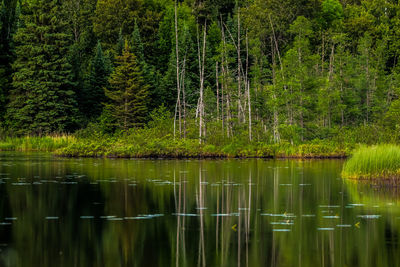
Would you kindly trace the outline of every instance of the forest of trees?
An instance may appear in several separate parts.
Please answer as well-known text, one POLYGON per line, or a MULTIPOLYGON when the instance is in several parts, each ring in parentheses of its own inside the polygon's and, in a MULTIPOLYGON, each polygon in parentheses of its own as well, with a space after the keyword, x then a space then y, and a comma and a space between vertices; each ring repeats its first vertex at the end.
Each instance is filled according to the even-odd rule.
POLYGON ((0 132, 11 136, 69 133, 89 127, 111 134, 147 125, 156 114, 169 116, 174 138, 190 138, 205 142, 210 138, 231 138, 239 136, 248 140, 303 142, 315 139, 324 139, 345 130, 368 126, 381 127, 394 133, 400 129, 400 4, 393 0, 121 0, 0 0, 0 132))

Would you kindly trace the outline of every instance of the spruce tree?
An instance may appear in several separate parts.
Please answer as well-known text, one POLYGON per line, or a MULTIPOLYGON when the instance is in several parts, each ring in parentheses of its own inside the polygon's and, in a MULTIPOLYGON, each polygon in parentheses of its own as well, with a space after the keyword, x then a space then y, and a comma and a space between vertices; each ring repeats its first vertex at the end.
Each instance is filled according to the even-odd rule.
POLYGON ((124 48, 124 40, 125 40, 122 32, 122 28, 120 28, 120 29, 117 42, 116 47, 116 52, 117 56, 121 56, 124 48))
POLYGON ((54 132, 65 132, 73 129, 76 109, 75 96, 71 82, 71 67, 67 60, 68 45, 70 44, 70 36, 66 30, 66 24, 63 20, 59 0, 34 0, 27 2, 29 12, 22 14, 23 27, 19 28, 15 36, 16 48, 15 46, 16 60, 13 65, 14 70, 11 94, 7 114, 10 121, 10 128, 17 134, 32 134, 39 135, 54 132))
POLYGON ((103 106, 102 104, 106 100, 104 92, 104 87, 106 87, 108 83, 108 77, 110 73, 110 67, 103 53, 101 44, 102 43, 98 42, 95 55, 93 59, 90 67, 90 71, 85 89, 81 97, 82 103, 80 103, 81 110, 84 115, 89 119, 98 117, 101 114, 103 106))
POLYGON ((116 126, 121 129, 126 130, 135 126, 141 126, 146 118, 148 98, 148 89, 144 82, 140 68, 136 61, 136 57, 130 52, 130 48, 127 41, 126 42, 121 56, 116 57, 116 67, 111 75, 109 79, 109 88, 105 90, 105 94, 109 99, 109 103, 105 104, 106 108, 112 115, 116 122, 116 126))
POLYGON ((12 74, 11 64, 13 60, 13 50, 12 37, 15 32, 17 21, 19 8, 17 0, 7 0, 5 1, 0 1, 0 122, 3 117, 5 112, 5 108, 7 96, 10 87, 11 81, 11 72, 12 74))
POLYGON ((145 56, 144 48, 141 36, 137 22, 135 21, 134 30, 131 35, 131 50, 137 59, 137 63, 141 69, 143 78, 146 85, 148 85, 149 97, 155 100, 149 103, 148 109, 153 109, 157 107, 161 104, 159 101, 161 98, 157 89, 156 90, 159 78, 156 71, 155 72, 155 67, 147 63, 145 56))
POLYGON ((140 33, 139 28, 135 19, 134 29, 132 33, 131 42, 132 51, 135 56, 140 64, 145 64, 144 51, 143 43, 142 42, 140 33))

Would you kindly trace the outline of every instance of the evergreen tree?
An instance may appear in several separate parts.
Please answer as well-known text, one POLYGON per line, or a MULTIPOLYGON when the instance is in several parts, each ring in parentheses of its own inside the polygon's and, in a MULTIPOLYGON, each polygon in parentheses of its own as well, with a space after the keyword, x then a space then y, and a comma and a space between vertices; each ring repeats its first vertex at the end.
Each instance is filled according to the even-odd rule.
POLYGON ((116 47, 116 54, 119 56, 121 56, 124 48, 124 41, 125 39, 122 32, 122 28, 120 28, 120 29, 117 42, 116 47))
POLYGON ((133 53, 141 64, 145 64, 144 51, 143 43, 142 42, 139 28, 135 19, 134 29, 132 33, 131 42, 131 49, 133 53))
POLYGON ((19 7, 17 4, 17 0, 4 0, 0 2, 0 120, 3 116, 5 111, 5 107, 7 95, 10 87, 11 79, 10 79, 12 71, 11 64, 13 59, 12 38, 15 31, 18 12, 19 7))
POLYGON ((126 40, 122 56, 118 56, 116 59, 116 67, 109 79, 109 88, 105 90, 105 94, 109 99, 110 103, 105 104, 106 108, 112 115, 116 122, 116 127, 126 130, 135 126, 141 126, 145 120, 147 112, 148 94, 148 89, 144 82, 139 66, 136 62, 136 57, 130 52, 130 48, 126 40))
POLYGON ((42 134, 69 131, 73 129, 76 112, 75 94, 71 82, 71 67, 66 58, 71 38, 66 29, 66 24, 60 15, 60 3, 56 0, 35 0, 26 3, 28 12, 21 15, 24 26, 19 28, 15 36, 16 48, 15 46, 16 60, 13 65, 14 74, 7 116, 10 122, 10 128, 17 134, 42 134))
POLYGON ((91 63, 93 56, 93 48, 96 47, 97 39, 94 34, 92 20, 93 22, 94 11, 96 7, 96 0, 63 0, 62 10, 65 14, 65 17, 68 23, 68 30, 71 34, 73 39, 72 44, 69 49, 68 61, 72 66, 73 79, 77 94, 77 100, 81 108, 82 101, 81 97, 85 92, 86 80, 89 74, 91 63))
POLYGON ((155 71, 155 67, 147 63, 145 56, 144 48, 139 28, 135 19, 134 29, 131 36, 131 52, 135 55, 138 64, 142 72, 143 78, 146 85, 148 85, 149 97, 154 100, 150 102, 148 108, 153 109, 161 105, 162 104, 161 99, 161 95, 158 88, 159 78, 159 74, 155 71))
POLYGON ((108 83, 108 77, 110 73, 110 67, 106 59, 103 54, 102 47, 99 41, 96 47, 96 53, 92 61, 90 68, 90 72, 88 76, 87 83, 83 92, 82 96, 80 97, 81 101, 80 105, 82 113, 89 119, 96 118, 101 114, 103 106, 102 104, 105 100, 104 89, 108 83))
POLYGON ((133 32, 134 21, 138 16, 138 14, 143 4, 143 0, 98 0, 97 3, 95 13, 93 20, 94 31, 99 38, 100 38, 107 49, 109 49, 112 45, 116 44, 119 37, 119 35, 127 35, 133 32))

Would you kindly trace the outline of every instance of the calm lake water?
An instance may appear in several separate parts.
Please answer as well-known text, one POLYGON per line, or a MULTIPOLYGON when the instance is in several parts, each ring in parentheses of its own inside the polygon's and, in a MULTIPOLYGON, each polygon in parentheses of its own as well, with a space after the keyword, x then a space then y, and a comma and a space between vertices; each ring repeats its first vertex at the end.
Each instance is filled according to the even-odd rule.
POLYGON ((299 161, 295 160, 166 160, 78 159, 55 158, 48 154, 0 153, 0 266, 229 266, 400 266, 399 232, 400 228, 400 203, 397 191, 344 182, 339 176, 344 161, 334 160, 299 161))

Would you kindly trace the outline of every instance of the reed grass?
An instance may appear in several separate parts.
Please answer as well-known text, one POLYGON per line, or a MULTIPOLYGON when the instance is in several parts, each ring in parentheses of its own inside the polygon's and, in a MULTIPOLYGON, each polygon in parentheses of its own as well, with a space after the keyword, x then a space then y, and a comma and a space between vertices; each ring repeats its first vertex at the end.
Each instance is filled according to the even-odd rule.
POLYGON ((345 164, 343 168, 342 175, 345 178, 364 180, 378 179, 387 180, 400 179, 400 146, 388 144, 383 145, 362 146, 355 150, 352 156, 345 164))
POLYGON ((53 135, 51 136, 45 136, 37 137, 39 136, 32 137, 34 136, 18 137, 7 137, 1 140, 0 141, 0 151, 35 151, 52 152, 56 150, 61 148, 66 147, 71 144, 77 142, 77 140, 74 136, 70 135, 53 135))

